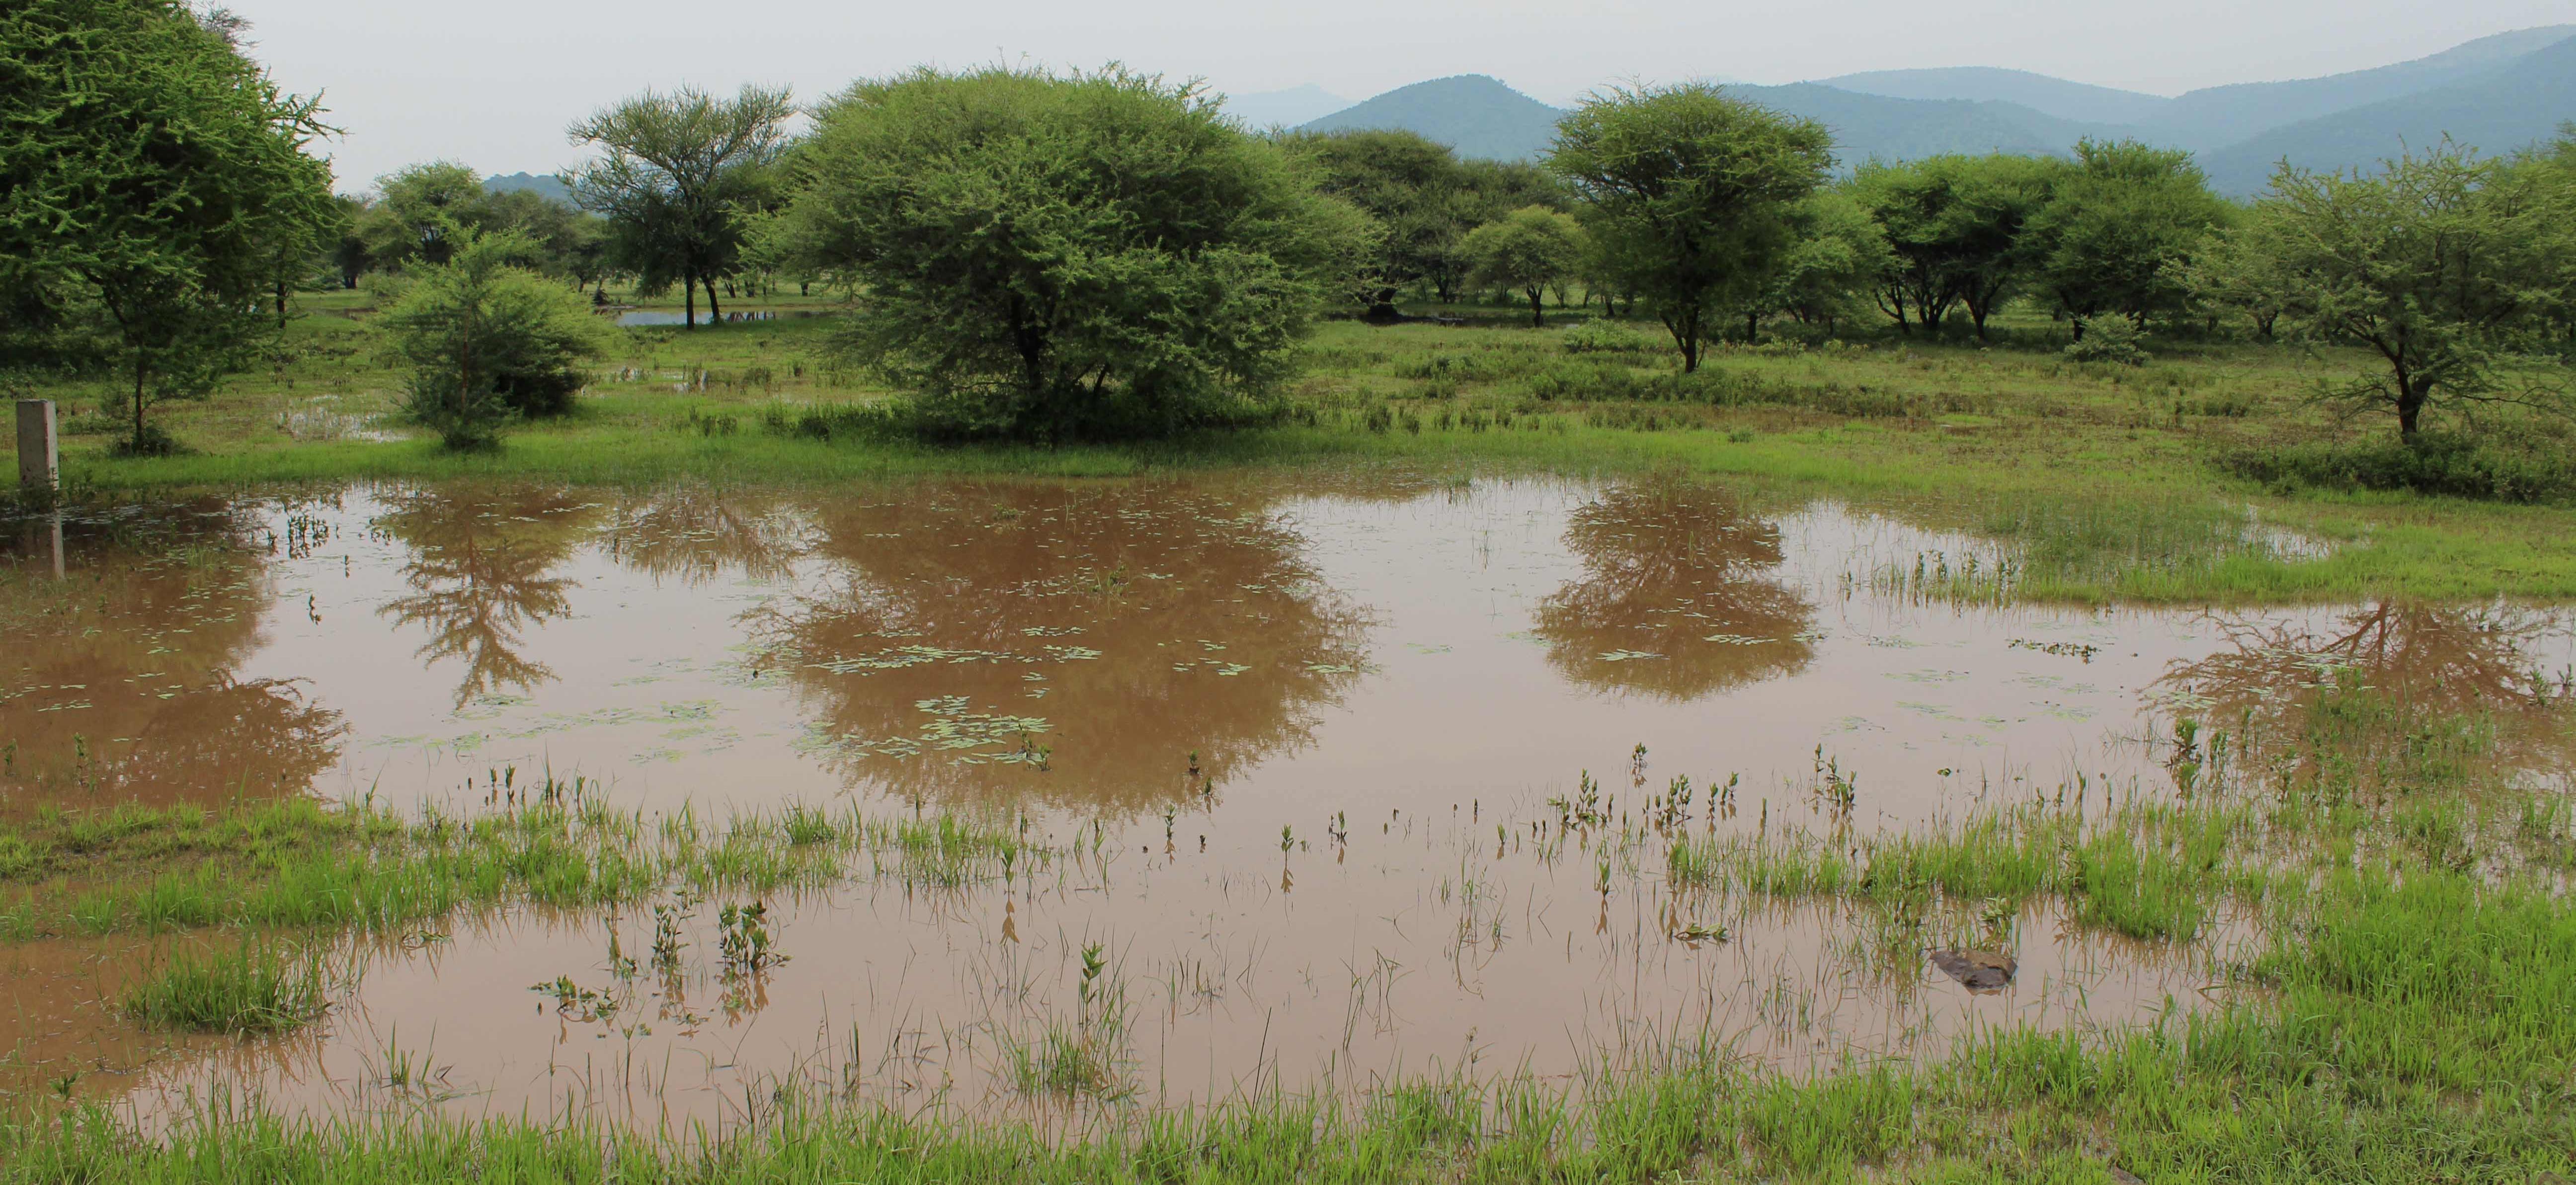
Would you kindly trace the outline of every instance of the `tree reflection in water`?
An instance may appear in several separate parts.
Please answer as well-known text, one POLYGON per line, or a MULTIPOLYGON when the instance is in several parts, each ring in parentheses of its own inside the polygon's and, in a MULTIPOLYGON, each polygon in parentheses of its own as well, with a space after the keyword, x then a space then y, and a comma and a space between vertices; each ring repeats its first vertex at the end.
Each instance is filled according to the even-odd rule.
POLYGON ((10 641, 0 668, 0 742, 8 751, 0 776, 0 806, 212 803, 246 796, 298 794, 336 761, 346 728, 339 713, 311 704, 294 679, 238 679, 235 669, 261 646, 260 617, 274 590, 247 511, 222 501, 204 500, 66 519, 67 577, 54 578, 51 527, 30 544, 19 531, 0 532, 0 630, 10 641))
MULTIPOLYGON (((2354 697, 2367 696, 2407 726, 2492 726, 2492 756, 2514 769, 2530 770, 2566 759, 2570 737, 2559 709, 2568 691, 2564 676, 2541 671, 2532 654, 2559 622, 2549 614, 2499 607, 2464 607, 2382 601, 2345 613, 2330 628, 2316 629, 2296 622, 2217 620, 2225 648, 2200 661, 2175 663, 2159 681, 2156 693, 2179 714, 2293 756, 2324 744, 2353 759, 2364 758, 2366 737, 2354 735, 2368 719, 2354 697)), ((2401 736, 2385 739, 2394 744, 2414 743, 2401 736)))
POLYGON ((795 504, 785 495, 735 491, 719 492, 696 486, 681 486, 618 502, 606 531, 608 551, 614 562, 659 581, 674 580, 692 587, 731 574, 765 583, 790 578, 795 561, 814 543, 812 530, 795 504))
POLYGON ((806 592, 755 611, 750 625, 767 662, 787 669, 815 714, 814 745, 850 779, 950 801, 1036 796, 1054 802, 1132 810, 1206 791, 1308 741, 1321 708, 1337 699, 1362 669, 1362 617, 1321 585, 1299 556, 1300 539, 1267 511, 1262 497, 1151 483, 1099 486, 1002 483, 903 488, 812 505, 813 556, 825 566, 805 577, 806 592))
POLYGON ((457 707, 503 690, 528 691, 555 678, 553 670, 520 654, 524 630, 567 616, 574 581, 552 574, 591 536, 605 509, 563 489, 532 488, 501 492, 412 491, 390 497, 391 508, 372 520, 372 527, 408 545, 412 551, 401 572, 411 591, 378 609, 399 626, 423 625, 430 637, 415 653, 428 665, 461 658, 465 668, 454 696, 457 707))
POLYGON ((1564 541, 1586 566, 1586 577, 1551 594, 1536 608, 1534 633, 1547 644, 1550 664, 1571 680, 1586 687, 1677 701, 1800 671, 1815 657, 1807 631, 1814 609, 1801 595, 1762 574, 1784 560, 1777 526, 1754 519, 1723 489, 1674 478, 1610 489, 1572 514, 1564 541))

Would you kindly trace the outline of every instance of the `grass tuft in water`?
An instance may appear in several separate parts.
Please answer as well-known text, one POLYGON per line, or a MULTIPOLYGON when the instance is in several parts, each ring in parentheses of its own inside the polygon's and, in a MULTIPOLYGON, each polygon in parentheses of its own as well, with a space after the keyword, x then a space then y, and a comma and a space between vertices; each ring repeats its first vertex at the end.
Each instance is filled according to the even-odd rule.
POLYGON ((320 956, 271 942, 247 941, 234 950, 179 950, 126 993, 122 1008, 130 1018, 149 1026, 202 1032, 247 1034, 289 1031, 321 1016, 328 1003, 327 981, 320 956))

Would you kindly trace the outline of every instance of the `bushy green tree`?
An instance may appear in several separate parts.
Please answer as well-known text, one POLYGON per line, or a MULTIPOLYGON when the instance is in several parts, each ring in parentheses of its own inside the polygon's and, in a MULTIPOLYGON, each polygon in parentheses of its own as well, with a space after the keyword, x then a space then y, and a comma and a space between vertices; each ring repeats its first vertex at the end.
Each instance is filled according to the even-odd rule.
POLYGON ((1317 188, 1373 216, 1380 229, 1376 250, 1364 274, 1360 295, 1372 320, 1396 319, 1396 299, 1408 286, 1429 283, 1437 300, 1448 301, 1468 268, 1459 248, 1465 233, 1477 223, 1465 219, 1481 202, 1470 189, 1470 173, 1450 148, 1413 132, 1397 130, 1355 130, 1291 135, 1284 142, 1289 152, 1306 164, 1317 188))
POLYGON ((2286 270, 2291 264, 2287 253, 2255 245, 2255 240, 2271 232, 2267 210, 2259 204, 2247 204, 2232 211, 2219 231, 2174 276, 2188 287, 2193 299, 2215 309, 2232 309, 2246 316, 2262 341, 2276 340, 2278 323, 2297 280, 2286 270))
POLYGON ((2364 347, 2379 359, 2376 370, 2324 388, 2323 398, 2346 409, 2393 412, 2401 437, 2414 438, 2437 400, 2466 409, 2511 404, 2566 413, 2571 399, 2564 383, 2504 382, 2497 373, 2503 356, 2535 346, 2568 312, 2568 280, 2576 274, 2576 248, 2567 232, 2567 197, 2536 169, 2519 168, 2447 142, 2385 163, 2377 172, 2319 172, 2284 166, 2241 223, 2223 232, 2206 261, 2184 268, 2179 278, 2217 299, 2275 309, 2281 326, 2303 340, 2364 347))
POLYGON ((457 449, 489 446, 513 419, 566 412, 586 378, 581 364, 610 350, 618 340, 618 331, 595 315, 576 293, 517 263, 531 251, 529 241, 509 233, 487 235, 467 229, 451 239, 448 264, 415 266, 409 286, 379 318, 394 357, 409 369, 407 411, 457 449))
POLYGON ((582 253, 604 238, 603 219, 534 191, 526 189, 486 194, 476 209, 476 228, 486 233, 510 233, 525 241, 523 264, 544 274, 572 281, 574 287, 584 287, 593 276, 584 274, 582 253))
POLYGON ((2562 124, 2555 140, 2517 158, 2511 165, 2522 183, 2530 186, 2535 200, 2552 210, 2542 220, 2559 228, 2558 240, 2547 250, 2545 258, 2556 262, 2555 275, 2543 275, 2540 286, 2554 294, 2554 309, 2547 315, 2554 325, 2559 351, 2566 360, 2576 363, 2576 120, 2562 124))
POLYGON ((1471 228, 1493 222, 1515 211, 1535 207, 1567 212, 1573 206, 1571 195, 1563 181, 1540 164, 1532 161, 1460 160, 1457 206, 1460 218, 1471 228))
POLYGON ((1462 252, 1470 262, 1474 281, 1525 292, 1537 327, 1545 326, 1542 297, 1547 288, 1572 273, 1580 264, 1584 251, 1581 228, 1572 216, 1538 205, 1514 211, 1469 233, 1462 242, 1462 252))
POLYGON ((162 452, 169 444, 146 420, 146 407, 167 399, 203 396, 277 329, 261 308, 284 272, 320 250, 335 215, 327 166, 304 150, 324 129, 314 101, 285 94, 234 45, 239 22, 203 17, 174 0, 34 0, 0 8, 0 300, 8 315, 0 345, 17 363, 68 371, 114 366, 132 419, 128 450, 162 452))
POLYGON ((1573 186, 1586 230, 1603 246, 1602 263, 1620 285, 1642 297, 1674 336, 1687 371, 1696 370, 1705 336, 1720 316, 1751 302, 1793 240, 1796 207, 1819 188, 1833 161, 1829 136, 1821 124, 1776 113, 1701 83, 1656 88, 1614 89, 1594 94, 1562 120, 1547 163, 1573 186))
POLYGON ((773 167, 788 143, 784 124, 795 111, 788 90, 746 86, 733 99, 720 99, 687 87, 668 94, 650 92, 617 104, 572 127, 574 140, 601 148, 603 155, 566 174, 578 204, 609 219, 614 253, 651 291, 676 280, 683 286, 688 325, 693 325, 697 286, 705 286, 712 315, 721 316, 716 284, 736 270, 750 221, 777 199, 773 167))
POLYGON ((531 190, 488 192, 476 171, 458 162, 442 161, 410 166, 378 179, 376 196, 354 212, 354 240, 333 253, 345 276, 365 271, 399 272, 409 263, 445 264, 452 257, 455 239, 464 232, 517 235, 522 264, 586 287, 607 272, 605 227, 601 218, 531 190))
POLYGON ((1850 193, 1840 189, 1825 189, 1805 200, 1795 214, 1796 232, 1791 246, 1779 256, 1774 273, 1749 315, 1757 322, 1762 315, 1787 314, 1802 324, 1823 326, 1829 333, 1845 318, 1866 315, 1868 297, 1897 264, 1878 223, 1850 193))
POLYGON ((361 277, 373 269, 373 261, 363 234, 363 220, 370 210, 369 204, 362 198, 352 195, 339 195, 334 198, 336 210, 332 223, 333 228, 328 249, 330 259, 339 276, 342 289, 355 289, 361 277))
POLYGON ((440 267, 452 259, 455 241, 464 231, 482 228, 480 211, 487 194, 477 174, 465 165, 450 160, 411 165, 376 180, 377 196, 358 221, 368 263, 380 270, 397 270, 414 261, 440 267))
POLYGON ((2150 317, 2181 312, 2190 293, 2182 275, 2212 233, 2230 218, 2234 209, 2212 192, 2188 152, 2124 141, 2113 143, 2088 140, 2078 145, 2076 165, 2060 178, 2045 207, 2032 218, 2027 234, 2040 285, 2075 324, 2079 337, 2087 321, 2102 315, 2120 315, 2142 330, 2150 317))
POLYGON ((1897 164, 1869 164, 1857 171, 1847 189, 1879 225, 1889 254, 1876 291, 1879 306, 1907 332, 1917 325, 1936 332, 1951 308, 1965 306, 1981 339, 1993 311, 2009 300, 2034 266, 2024 233, 2032 218, 2047 206, 2066 165, 2052 159, 1996 154, 1985 156, 1943 155, 1897 164))
POLYGON ((1293 345, 1321 309, 1362 267, 1372 244, 1365 215, 1312 189, 1281 146, 1243 133, 1199 90, 1116 69, 1067 75, 998 67, 953 74, 924 70, 855 85, 818 108, 814 132, 795 160, 800 188, 787 217, 799 253, 817 270, 846 276, 867 293, 838 339, 841 348, 920 397, 919 408, 949 430, 1048 438, 1166 431, 1214 420, 1268 392, 1289 367, 1293 345))

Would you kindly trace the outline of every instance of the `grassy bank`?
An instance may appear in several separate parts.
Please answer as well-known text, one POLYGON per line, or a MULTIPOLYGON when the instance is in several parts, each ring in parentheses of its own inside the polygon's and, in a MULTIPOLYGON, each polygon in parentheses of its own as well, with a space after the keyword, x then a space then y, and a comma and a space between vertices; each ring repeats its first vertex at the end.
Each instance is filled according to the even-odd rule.
MULTIPOLYGON (((1889 336, 1857 342, 1724 347, 1687 383, 1651 335, 1636 333, 1633 348, 1570 352, 1556 329, 1332 323, 1311 343, 1285 419, 1270 427, 1128 446, 932 446, 834 434, 840 411, 890 397, 830 357, 822 302, 783 302, 778 320, 633 331, 626 356, 609 360, 573 417, 521 426, 498 452, 459 456, 410 438, 393 413, 400 380, 374 357, 364 293, 315 299, 274 366, 207 403, 170 405, 158 413, 194 453, 151 461, 110 456, 117 421, 100 392, 68 387, 66 467, 77 499, 373 480, 525 479, 593 483, 815 484, 939 475, 1087 477, 1383 466, 1421 472, 1618 476, 1668 470, 1726 480, 1786 502, 1829 496, 1926 526, 1985 534, 2018 551, 2014 586, 1952 592, 2086 600, 2317 600, 2375 596, 2576 598, 2576 510, 2349 488, 2287 490, 2246 479, 2232 459, 2375 440, 2388 425, 2331 420, 2306 402, 2318 382, 2366 362, 2260 345, 2173 345, 2148 367, 2070 363, 2046 323, 2004 327, 1998 346, 1889 336)), ((2544 451, 2563 431, 2536 423, 2523 435, 2544 451)))

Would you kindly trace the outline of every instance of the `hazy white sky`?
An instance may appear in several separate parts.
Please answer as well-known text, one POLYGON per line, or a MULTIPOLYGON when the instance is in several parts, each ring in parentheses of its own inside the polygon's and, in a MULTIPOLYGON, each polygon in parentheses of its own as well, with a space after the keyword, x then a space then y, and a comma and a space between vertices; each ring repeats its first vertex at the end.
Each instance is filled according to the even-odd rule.
POLYGON ((1311 83, 1355 100, 1426 77, 1486 73, 1556 104, 1604 81, 1721 78, 1773 84, 1881 68, 1999 65, 2160 94, 2225 83, 2314 76, 2423 56, 2487 33, 2576 21, 2576 0, 1787 0, 1612 0, 1600 3, 1516 0, 1300 0, 1296 3, 1042 0, 624 0, 619 4, 531 0, 224 0, 253 22, 254 52, 290 90, 321 93, 345 138, 331 146, 344 191, 410 161, 451 157, 488 173, 549 172, 578 158, 561 129, 601 104, 647 87, 785 84, 812 100, 859 78, 926 63, 954 66, 1001 60, 1089 66, 1112 60, 1168 75, 1203 77, 1219 90, 1246 94, 1311 83))

